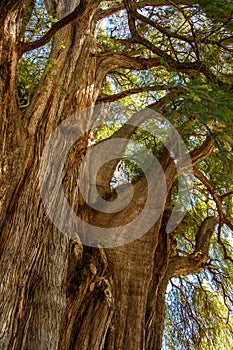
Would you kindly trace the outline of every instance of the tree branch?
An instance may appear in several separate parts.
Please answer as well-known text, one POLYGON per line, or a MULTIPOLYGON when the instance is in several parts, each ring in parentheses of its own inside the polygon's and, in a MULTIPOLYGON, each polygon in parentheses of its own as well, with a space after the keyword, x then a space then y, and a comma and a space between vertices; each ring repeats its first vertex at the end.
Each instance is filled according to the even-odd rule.
POLYGON ((128 0, 123 0, 125 7, 126 10, 128 15, 128 23, 131 34, 133 41, 138 35, 138 34, 136 26, 136 16, 135 18, 136 9, 134 1, 128 0))
POLYGON ((135 37, 135 41, 139 44, 141 44, 146 47, 152 52, 156 54, 164 60, 170 68, 174 69, 178 71, 182 71, 188 73, 192 71, 200 72, 204 74, 209 80, 215 82, 219 85, 227 85, 224 83, 212 73, 206 65, 205 63, 199 61, 191 62, 181 62, 177 61, 165 52, 158 48, 145 38, 137 35, 136 39, 135 37))
POLYGON ((148 24, 163 34, 164 34, 169 38, 174 38, 190 43, 194 42, 194 38, 192 37, 188 37, 175 33, 177 32, 172 32, 162 26, 149 18, 148 18, 137 12, 136 13, 136 17, 143 22, 148 24))
POLYGON ((215 227, 218 222, 218 218, 213 216, 206 218, 201 225, 196 235, 196 242, 195 249, 193 253, 186 256, 175 256, 170 259, 168 266, 168 274, 169 278, 176 276, 191 274, 197 274, 203 269, 205 264, 208 260, 208 255, 210 243, 210 240, 213 234, 215 227))
MULTIPOLYGON (((108 139, 121 138, 125 140, 124 144, 122 144, 122 157, 124 152, 124 151, 128 144, 130 137, 136 132, 140 125, 150 118, 155 116, 153 111, 151 115, 148 113, 143 113, 139 111, 132 116, 126 124, 125 124, 108 139), (136 120, 137 125, 134 124, 136 120)), ((115 170, 119 161, 117 158, 106 164, 99 170, 97 178, 98 188, 101 195, 106 195, 110 190, 109 185, 112 178, 115 170)), ((154 104, 148 105, 146 109, 156 110, 160 110, 170 101, 168 100, 173 100, 181 94, 181 90, 176 87, 174 87, 171 92, 166 95, 154 104)))
MULTIPOLYGON (((226 217, 223 211, 222 204, 222 200, 226 197, 223 195, 224 196, 220 196, 217 192, 214 187, 207 178, 203 175, 201 171, 196 168, 194 170, 194 176, 201 181, 202 184, 206 187, 208 191, 212 196, 216 204, 217 209, 221 222, 225 224, 232 230, 233 230, 233 225, 226 217)), ((229 192, 228 195, 230 195, 233 193, 229 192)))
POLYGON ((110 52, 102 54, 101 54, 97 56, 97 63, 98 67, 97 72, 97 73, 102 75, 100 76, 104 76, 108 73, 118 68, 122 68, 134 70, 148 70, 148 69, 162 65, 162 60, 158 57, 153 58, 131 57, 125 54, 116 53, 110 52))
MULTIPOLYGON (((134 114, 126 124, 125 124, 108 139, 119 138, 123 138, 125 141, 124 145, 122 145, 122 156, 130 138, 137 130, 140 125, 151 117, 154 117, 154 114, 144 113, 139 113, 134 114), (137 126, 130 125, 134 123, 134 118, 137 122, 137 126)), ((194 165, 210 156, 214 149, 211 137, 208 136, 201 146, 197 148, 190 152, 189 157, 185 156, 180 159, 180 167, 183 171, 187 170, 192 171, 186 168, 190 165, 190 157, 193 165, 194 165)), ((119 163, 119 159, 114 159, 99 170, 97 178, 97 186, 100 194, 104 196, 110 191, 109 184, 111 180, 117 165, 119 163)), ((163 167, 167 182, 168 189, 177 176, 177 165, 171 157, 167 149, 165 149, 160 160, 161 166, 163 167)), ((169 99, 173 100, 181 94, 180 90, 176 88, 177 91, 173 91, 165 96, 157 102, 153 104, 147 106, 147 109, 160 110, 168 103, 169 99)))
POLYGON ((230 191, 220 196, 221 201, 222 200, 227 197, 233 195, 233 191, 230 191))
POLYGON ((121 99, 131 95, 140 93, 144 92, 153 91, 157 91, 168 90, 168 87, 166 86, 144 86, 146 87, 138 88, 134 88, 123 91, 117 94, 111 95, 100 95, 97 99, 97 103, 101 103, 112 102, 117 101, 121 99))
POLYGON ((74 9, 74 11, 57 22, 52 25, 52 26, 45 35, 41 38, 37 40, 30 42, 22 43, 21 46, 21 55, 25 53, 26 52, 34 50, 48 43, 56 33, 76 19, 81 15, 82 15, 86 8, 86 1, 84 0, 80 0, 80 2, 78 6, 74 9))
MULTIPOLYGON (((125 9, 125 5, 122 3, 112 6, 112 7, 105 10, 101 9, 98 9, 96 13, 96 17, 97 21, 99 21, 117 12, 125 9)), ((144 0, 146 1, 142 1, 135 3, 135 7, 139 9, 143 7, 148 6, 154 7, 161 6, 161 2, 159 0, 156 4, 156 1, 152 0, 144 0)), ((184 1, 177 1, 180 5, 182 4, 186 4, 186 2, 184 1)), ((165 4, 164 2, 163 6, 168 6, 170 5, 169 3, 165 4)))
MULTIPOLYGON (((137 29, 136 24, 137 17, 144 18, 137 12, 134 1, 128 0, 124 0, 125 7, 127 11, 128 15, 128 23, 132 39, 131 38, 132 42, 143 45, 152 52, 157 55, 163 60, 164 60, 169 67, 176 70, 185 72, 196 71, 203 73, 210 81, 213 81, 220 85, 227 85, 223 82, 211 72, 204 62, 198 60, 194 62, 180 62, 174 59, 168 54, 164 51, 160 49, 144 37, 140 36, 137 29)), ((162 27, 159 26, 161 30, 162 27)), ((154 23, 153 21, 150 22, 154 23)))
POLYGON ((203 222, 198 231, 195 238, 196 243, 195 244, 195 249, 193 254, 195 255, 199 254, 208 255, 209 248, 210 244, 210 240, 214 231, 214 229, 220 218, 213 216, 209 217, 207 217, 203 222))
POLYGON ((182 172, 188 171, 188 172, 193 170, 189 168, 190 166, 190 158, 193 166, 197 163, 205 159, 211 155, 214 149, 214 146, 212 140, 210 136, 207 136, 205 140, 201 146, 196 148, 188 154, 184 155, 181 159, 177 159, 177 164, 175 164, 174 159, 171 158, 167 149, 165 149, 163 153, 160 161, 162 166, 165 171, 166 168, 167 174, 170 174, 169 177, 172 181, 174 181, 178 174, 177 172, 177 168, 181 169, 182 172))
POLYGON ((190 157, 192 161, 193 166, 194 165, 199 162, 209 157, 212 153, 214 149, 214 145, 211 137, 209 136, 207 136, 205 140, 201 146, 197 148, 190 152, 190 157))
POLYGON ((228 255, 226 247, 224 243, 221 238, 220 234, 220 230, 218 230, 218 232, 217 236, 219 245, 222 247, 223 251, 223 255, 225 260, 228 260, 232 262, 233 264, 233 259, 228 255))

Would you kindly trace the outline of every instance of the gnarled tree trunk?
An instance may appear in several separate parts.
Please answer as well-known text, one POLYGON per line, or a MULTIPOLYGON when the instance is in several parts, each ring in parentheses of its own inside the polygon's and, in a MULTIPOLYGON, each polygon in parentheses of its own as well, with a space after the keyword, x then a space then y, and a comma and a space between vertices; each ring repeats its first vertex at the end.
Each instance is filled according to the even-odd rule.
MULTIPOLYGON (((129 349, 161 349, 165 307, 165 293, 168 280, 182 269, 180 260, 174 260, 169 237, 165 232, 162 214, 148 233, 133 243, 117 248, 106 249, 82 247, 80 243, 71 241, 56 228, 47 216, 41 199, 39 185, 39 168, 43 149, 50 135, 61 122, 78 111, 82 111, 79 122, 83 130, 87 129, 92 117, 93 107, 98 96, 105 75, 119 63, 120 57, 110 57, 106 55, 105 60, 99 59, 96 53, 96 25, 94 15, 98 5, 98 1, 86 1, 80 8, 77 19, 63 28, 54 39, 51 56, 56 62, 52 67, 48 68, 30 106, 24 111, 20 110, 17 94, 17 65, 23 51, 30 48, 20 43, 20 37, 22 29, 22 18, 26 16, 28 1, 4 1, 0 7, 1 16, 0 25, 0 43, 1 55, 0 60, 1 164, 1 241, 0 245, 1 257, 0 279, 1 283, 0 345, 1 349, 50 350, 67 349, 92 350, 129 349)), ((78 167, 87 150, 89 138, 88 132, 77 142, 68 158, 64 185, 72 207, 85 219, 97 225, 105 222, 106 226, 114 226, 134 215, 134 211, 142 206, 146 196, 143 181, 136 184, 137 202, 138 207, 129 207, 127 211, 109 218, 100 214, 90 213, 86 208, 78 191, 74 192, 78 167)), ((77 1, 54 1, 47 2, 59 18, 63 18, 78 5, 77 1)), ((162 161, 167 183, 167 194, 177 176, 175 166, 168 155, 162 161)), ((207 142, 205 147, 193 153, 193 163, 209 155, 212 149, 211 143, 207 142)), ((144 69, 145 61, 136 63, 127 58, 121 65, 126 68, 144 69)), ((202 261, 190 257, 189 272, 199 270, 202 261)), ((158 60, 148 60, 147 64, 151 66, 159 64, 158 60)), ((166 196, 161 199, 161 205, 164 209, 166 196)))

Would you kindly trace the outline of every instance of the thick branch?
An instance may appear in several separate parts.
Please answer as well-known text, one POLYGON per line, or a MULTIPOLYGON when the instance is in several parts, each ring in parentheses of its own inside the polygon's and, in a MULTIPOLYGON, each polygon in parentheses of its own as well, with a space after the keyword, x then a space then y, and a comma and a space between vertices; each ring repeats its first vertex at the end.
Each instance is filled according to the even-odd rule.
POLYGON ((80 0, 80 1, 79 5, 75 8, 73 12, 63 18, 59 21, 53 24, 52 26, 46 34, 41 38, 32 42, 27 42, 22 44, 21 50, 21 54, 25 53, 26 52, 34 50, 40 47, 45 45, 53 38, 56 33, 76 19, 81 15, 82 15, 86 8, 86 1, 84 0, 80 0))
POLYGON ((169 278, 176 276, 184 275, 189 274, 197 274, 203 269, 204 265, 208 260, 208 255, 210 243, 210 240, 213 234, 215 227, 218 222, 218 218, 213 216, 206 218, 201 225, 196 235, 196 242, 195 249, 193 253, 187 256, 176 256, 171 258, 169 262, 168 268, 168 272, 169 278))
POLYGON ((124 4, 122 3, 118 4, 117 4, 107 9, 103 10, 104 9, 99 9, 96 11, 95 18, 98 21, 100 21, 105 18, 110 16, 117 12, 118 12, 124 9, 124 4))
POLYGON ((195 240, 196 241, 195 246, 194 255, 198 254, 202 254, 207 256, 208 254, 210 244, 210 240, 214 231, 214 229, 219 220, 219 218, 214 216, 210 217, 207 217, 203 222, 196 235, 195 240))
MULTIPOLYGON (((128 122, 128 123, 123 125, 120 129, 113 134, 110 138, 123 138, 125 141, 124 147, 122 149, 122 156, 130 138, 137 130, 140 125, 151 117, 152 119, 154 116, 154 112, 150 113, 139 113, 134 114, 128 122), (135 119, 137 123, 137 126, 133 125, 135 119)), ((190 171, 193 169, 186 169, 190 164, 190 158, 193 165, 205 159, 210 156, 214 149, 212 139, 208 136, 201 146, 197 148, 190 152, 189 157, 185 156, 179 160, 180 164, 179 165, 183 171, 190 171)), ((111 180, 119 160, 114 159, 99 170, 97 179, 98 189, 101 195, 106 195, 109 191, 109 184, 111 180)), ((178 175, 177 170, 177 166, 167 150, 165 150, 160 161, 165 173, 167 181, 167 185, 169 188, 178 175)), ((156 103, 147 106, 147 109, 160 110, 167 104, 169 99, 172 100, 181 94, 181 91, 177 89, 177 91, 172 92, 164 97, 156 103)))
POLYGON ((128 16, 128 23, 131 35, 133 40, 138 36, 138 33, 136 27, 136 19, 135 15, 136 11, 135 3, 133 1, 129 0, 123 0, 128 16))
POLYGON ((160 161, 162 166, 165 171, 166 168, 167 174, 170 174, 169 177, 173 182, 175 179, 178 175, 177 169, 179 168, 181 173, 182 172, 192 172, 192 169, 190 169, 190 158, 193 166, 197 163, 205 159, 211 155, 214 149, 214 146, 212 140, 210 136, 207 136, 206 139, 201 146, 196 148, 188 154, 185 155, 179 159, 173 160, 170 155, 167 149, 165 149, 163 153, 160 161))
POLYGON ((104 76, 109 72, 113 71, 118 68, 122 68, 134 70, 147 70, 151 68, 159 66, 163 64, 162 60, 158 57, 153 58, 131 57, 125 54, 116 53, 108 52, 109 53, 100 54, 98 58, 98 68, 97 72, 103 76, 104 76))
MULTIPOLYGON (((147 106, 147 110, 153 110, 152 114, 148 113, 139 112, 134 114, 126 124, 125 124, 110 137, 109 139, 119 138, 123 138, 125 142, 122 146, 122 157, 124 152, 124 151, 128 144, 130 137, 136 132, 140 125, 150 118, 154 118, 155 114, 154 110, 161 111, 170 100, 172 100, 181 94, 181 90, 175 87, 168 94, 155 103, 147 106)), ((109 184, 112 178, 117 165, 119 160, 115 159, 103 166, 98 173, 97 181, 100 194, 103 195, 107 193, 109 189, 109 184)))
POLYGON ((209 157, 212 153, 214 149, 214 145, 211 137, 209 136, 207 136, 205 140, 201 146, 197 148, 190 152, 190 156, 192 161, 193 166, 194 165, 199 162, 209 157))

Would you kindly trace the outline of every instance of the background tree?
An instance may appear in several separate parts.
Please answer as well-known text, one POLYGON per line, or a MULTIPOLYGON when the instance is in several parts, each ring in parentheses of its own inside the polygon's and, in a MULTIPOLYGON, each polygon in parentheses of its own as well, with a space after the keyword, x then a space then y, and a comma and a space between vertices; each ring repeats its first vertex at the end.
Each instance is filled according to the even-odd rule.
MULTIPOLYGON (((216 344, 230 350, 232 338, 232 235, 232 65, 232 4, 223 0, 205 1, 143 1, 49 0, 44 1, 2 0, 0 6, 0 47, 1 183, 0 187, 1 231, 1 332, 0 339, 1 349, 160 349, 163 345, 170 349, 216 349, 216 344), (135 163, 125 160, 125 156, 139 151, 130 145, 130 139, 146 146, 160 161, 167 184, 166 198, 161 198, 162 213, 152 228, 139 239, 127 245, 110 249, 85 247, 79 240, 70 240, 57 229, 46 214, 41 198, 39 184, 39 170, 43 150, 52 132, 67 118, 75 114, 80 115, 79 125, 86 129, 93 126, 93 106, 103 102, 120 109, 121 115, 112 112, 99 129, 84 134, 72 147, 63 170, 63 185, 70 204, 78 216, 94 225, 108 228, 122 226, 122 235, 126 234, 124 225, 135 218, 143 208, 147 195, 146 178, 135 163), (121 182, 133 182, 134 199, 123 212, 111 214, 98 213, 87 206, 77 188, 77 171, 89 147, 93 148, 104 139, 119 137, 126 139, 121 158, 107 163, 98 173, 97 184, 101 196, 111 201, 116 198, 115 189, 121 182), (156 121, 143 119, 140 130, 129 125, 138 110, 145 107, 160 113, 176 127, 186 144, 194 169, 191 203, 182 222, 173 232, 167 234, 166 227, 178 194, 177 171, 173 158, 163 145, 163 131, 155 138, 143 125, 153 131, 156 121), (120 164, 123 170, 123 180, 115 170, 120 164)), ((64 145, 56 145, 62 154, 64 145)), ((54 173, 49 180, 54 181, 54 173)))

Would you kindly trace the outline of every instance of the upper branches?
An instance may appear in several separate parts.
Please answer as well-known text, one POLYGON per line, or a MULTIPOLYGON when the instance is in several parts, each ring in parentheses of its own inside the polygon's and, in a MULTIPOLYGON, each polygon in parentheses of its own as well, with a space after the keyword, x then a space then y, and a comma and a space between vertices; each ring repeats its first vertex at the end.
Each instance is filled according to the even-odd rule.
MULTIPOLYGON (((117 12, 125 9, 125 6, 123 2, 118 4, 117 4, 107 9, 99 9, 96 13, 96 18, 97 20, 101 20, 104 18, 108 17, 117 12)), ((135 7, 138 8, 142 8, 146 6, 157 7, 161 5, 161 2, 158 0, 157 1, 151 0, 143 0, 136 3, 135 2, 135 7)), ((175 1, 179 4, 184 4, 187 2, 183 1, 175 1)), ((167 5, 169 5, 169 1, 168 0, 167 5)))
POLYGON ((52 26, 44 36, 37 40, 30 42, 22 43, 21 46, 21 55, 25 53, 26 52, 34 50, 45 45, 53 38, 56 33, 76 19, 83 14, 86 8, 86 1, 84 0, 80 0, 79 4, 71 13, 52 25, 52 26))
MULTIPOLYGON (((178 29, 173 28, 172 30, 167 28, 166 21, 162 24, 154 18, 152 10, 152 14, 147 16, 137 11, 139 3, 132 1, 124 1, 124 5, 127 12, 129 30, 131 34, 131 38, 123 39, 122 44, 125 40, 125 44, 136 45, 140 45, 150 52, 154 54, 161 59, 160 63, 175 71, 183 72, 189 74, 193 74, 193 72, 201 73, 205 75, 209 81, 214 82, 220 85, 224 85, 224 81, 220 79, 217 75, 213 73, 203 55, 203 45, 205 44, 220 47, 230 53, 231 49, 223 45, 223 42, 220 37, 219 40, 212 39, 210 34, 208 35, 202 35, 201 32, 196 30, 194 26, 194 23, 185 12, 182 7, 178 6, 177 2, 169 2, 170 6, 174 6, 178 12, 182 14, 183 18, 178 29), (152 40, 155 34, 151 37, 152 31, 148 28, 153 28, 163 36, 164 40, 157 44, 152 40), (148 27, 146 28, 147 35, 143 35, 140 31, 140 25, 148 27), (189 26, 189 32, 185 34, 181 31, 180 34, 180 28, 189 26), (175 43, 172 39, 176 40, 175 43)), ((118 68, 121 67, 120 61, 118 68)), ((160 41, 162 40, 160 36, 160 41)))

